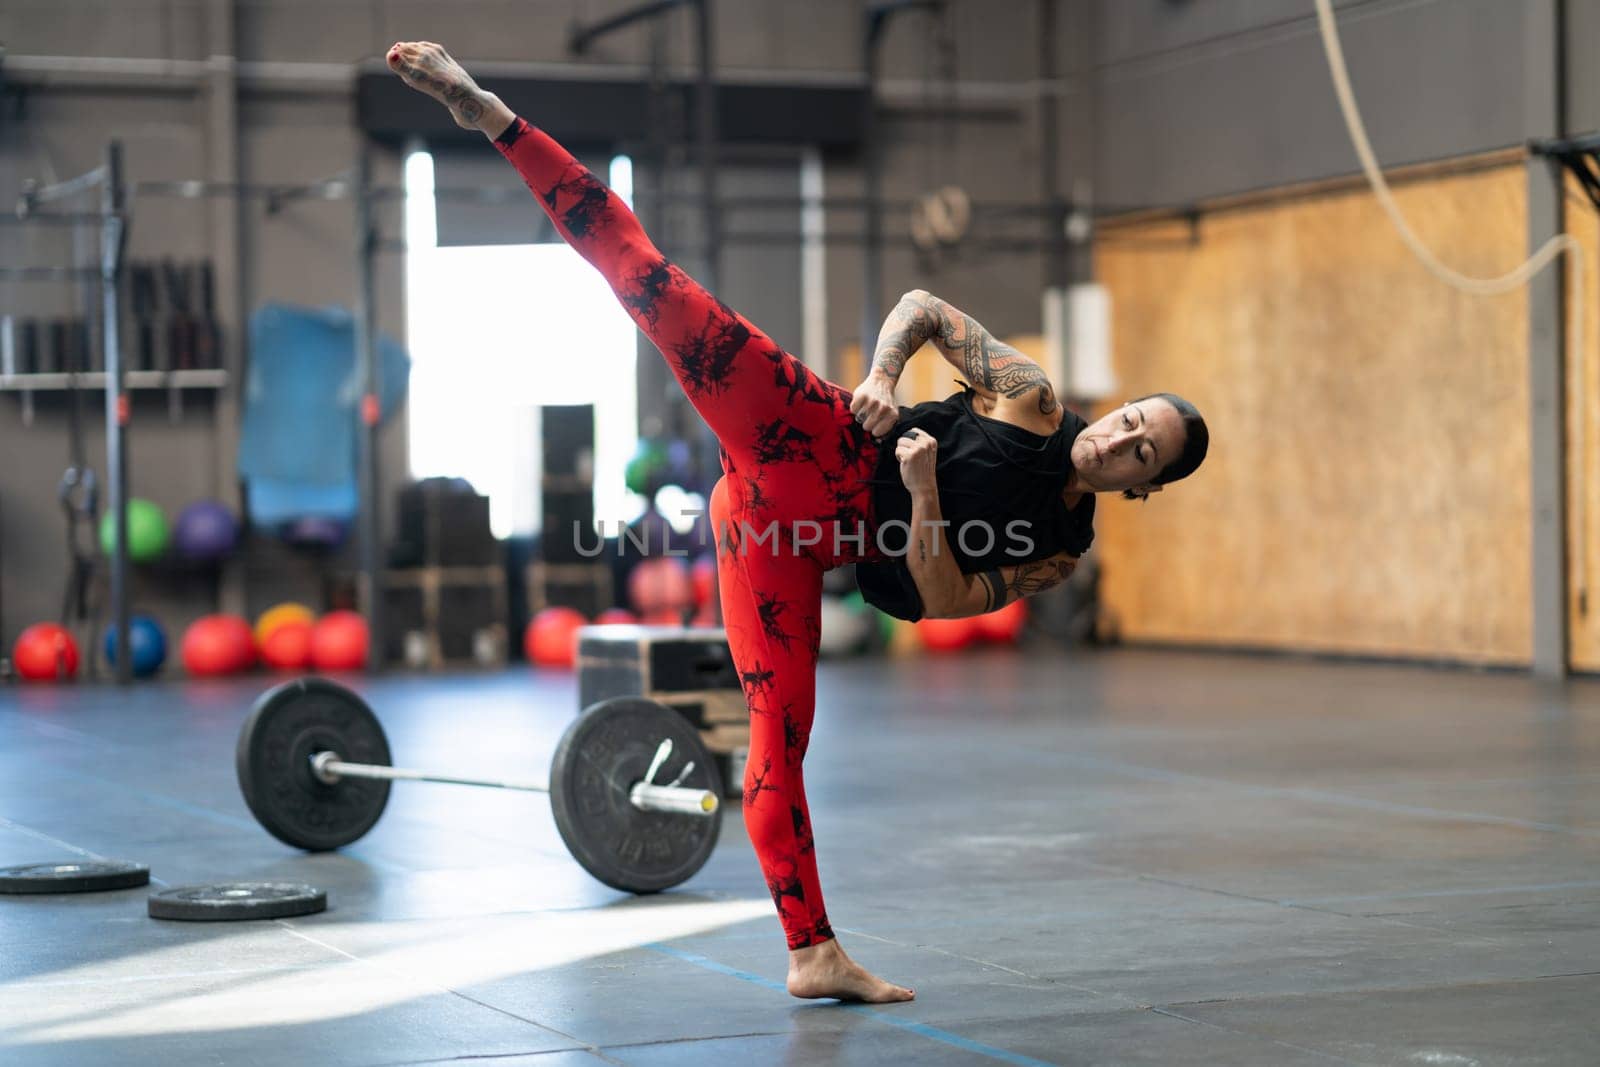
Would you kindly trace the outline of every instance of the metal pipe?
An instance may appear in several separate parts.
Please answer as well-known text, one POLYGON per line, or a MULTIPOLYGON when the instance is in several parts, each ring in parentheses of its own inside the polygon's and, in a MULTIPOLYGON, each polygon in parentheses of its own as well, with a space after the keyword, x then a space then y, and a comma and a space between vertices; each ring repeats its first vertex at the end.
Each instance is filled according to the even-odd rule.
MULTIPOLYGON (((717 198, 717 166, 719 131, 714 73, 715 53, 712 22, 712 0, 695 0, 694 7, 699 69, 696 90, 696 117, 695 126, 700 174, 701 215, 704 245, 704 284, 712 294, 719 290, 723 238, 717 198)), ((701 481, 711 486, 722 474, 719 457, 721 449, 715 433, 698 419, 689 421, 702 441, 698 453, 701 481)), ((679 401, 681 411, 687 414, 687 405, 679 401)))
POLYGON ((1038 59, 1041 90, 1038 98, 1040 150, 1040 193, 1045 209, 1042 220, 1044 237, 1047 243, 1044 283, 1047 288, 1064 288, 1069 282, 1066 236, 1066 211, 1062 204, 1059 178, 1060 122, 1057 95, 1043 87, 1052 84, 1057 75, 1057 0, 1038 0, 1039 22, 1039 48, 1038 59))
POLYGON ((717 160, 719 135, 714 74, 714 43, 712 31, 712 0, 695 0, 697 47, 699 63, 699 74, 696 91, 697 113, 696 124, 697 152, 701 173, 701 206, 705 245, 705 287, 712 292, 717 292, 721 251, 721 229, 717 198, 717 160))
POLYGON ((384 655, 383 601, 380 536, 380 465, 378 432, 381 419, 381 370, 376 354, 374 256, 375 234, 367 192, 370 164, 365 138, 358 144, 354 195, 358 289, 354 326, 357 372, 361 387, 358 476, 361 584, 361 603, 368 625, 373 653, 369 658, 369 670, 382 671, 384 655))
POLYGON ((0 280, 11 281, 55 281, 77 279, 96 279, 102 276, 101 268, 24 267, 0 267, 0 280))
POLYGON ((937 11, 942 9, 944 0, 881 0, 867 8, 864 35, 864 65, 867 92, 862 141, 863 186, 866 209, 864 224, 862 352, 869 365, 873 355, 882 317, 883 262, 882 253, 882 193, 881 124, 878 113, 879 67, 878 50, 888 19, 897 12, 917 8, 937 11))
MULTIPOLYGON (((434 773, 405 768, 340 761, 336 752, 324 751, 311 756, 312 774, 325 784, 335 784, 342 778, 397 781, 421 781, 544 793, 550 792, 546 784, 524 780, 508 779, 489 779, 434 773)), ((630 788, 630 801, 641 810, 710 816, 718 810, 721 802, 713 791, 689 787, 657 785, 642 781, 630 788)))
POLYGON ((25 183, 18 199, 17 208, 18 215, 24 217, 37 205, 66 199, 97 187, 104 189, 111 176, 106 164, 73 178, 42 186, 34 182, 25 183))
POLYGON ((878 72, 877 45, 882 30, 883 14, 869 9, 864 37, 864 67, 867 86, 867 96, 862 128, 862 156, 863 192, 866 205, 863 227, 864 244, 861 337, 860 345, 862 357, 869 367, 875 357, 876 339, 881 326, 882 310, 882 178, 878 143, 880 134, 877 110, 877 92, 878 72))
MULTIPOLYGON (((347 180, 334 179, 300 185, 225 183, 190 180, 133 182, 129 188, 136 195, 167 196, 189 199, 232 196, 277 201, 280 206, 293 200, 310 199, 336 201, 355 195, 355 186, 347 180)), ((740 195, 715 198, 717 213, 738 210, 787 210, 866 211, 870 207, 867 197, 841 196, 776 196, 740 195)), ((525 203, 529 194, 523 186, 439 186, 434 191, 435 199, 479 203, 525 203)), ((1049 204, 995 201, 973 201, 971 206, 974 217, 1038 217, 1059 209, 1049 204)), ((693 204, 705 206, 701 192, 681 194, 659 190, 650 197, 664 205, 693 204)), ((1108 215, 1144 211, 1187 209, 1167 205, 1098 205, 1095 212, 1108 215)), ((372 201, 405 199, 406 193, 402 186, 368 185, 365 192, 372 201)), ((878 199, 877 208, 884 213, 910 213, 918 204, 912 199, 878 199)), ((93 213, 80 216, 50 213, 31 216, 19 223, 71 221, 76 218, 92 220, 102 217, 93 213)), ((11 224, 6 216, 0 216, 0 224, 11 224)))
POLYGON ((119 287, 125 231, 121 214, 123 207, 123 160, 121 143, 113 139, 107 146, 101 190, 101 212, 107 217, 102 225, 100 254, 103 343, 106 382, 105 401, 108 484, 107 503, 113 517, 115 542, 110 571, 110 592, 116 649, 115 679, 121 685, 132 681, 132 664, 128 594, 128 455, 126 431, 130 415, 129 400, 124 390, 123 369, 119 340, 119 287))
POLYGON ((585 26, 575 26, 569 37, 569 50, 575 54, 583 54, 593 41, 611 32, 642 20, 654 17, 682 5, 685 0, 656 0, 585 26))

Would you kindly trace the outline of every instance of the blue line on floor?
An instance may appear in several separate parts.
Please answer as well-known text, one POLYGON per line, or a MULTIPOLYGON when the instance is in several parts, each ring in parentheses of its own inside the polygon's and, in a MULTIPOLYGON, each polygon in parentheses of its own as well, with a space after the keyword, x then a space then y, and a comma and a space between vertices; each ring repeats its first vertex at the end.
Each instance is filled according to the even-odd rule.
MULTIPOLYGON (((963 1050, 980 1054, 1023 1067, 1055 1067, 1050 1063, 1006 1050, 993 1047, 929 1025, 900 1018, 861 1004, 839 1003, 839 1008, 963 1050)), ((703 956, 656 943, 642 946, 652 951, 688 962, 702 968, 786 994, 788 990, 782 983, 725 965, 703 956)))

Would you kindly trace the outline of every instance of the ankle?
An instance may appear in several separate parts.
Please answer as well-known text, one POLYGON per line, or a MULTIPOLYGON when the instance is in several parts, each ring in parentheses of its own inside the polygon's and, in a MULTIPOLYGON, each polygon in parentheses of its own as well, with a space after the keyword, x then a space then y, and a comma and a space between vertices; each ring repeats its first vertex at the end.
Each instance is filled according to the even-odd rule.
POLYGON ((512 125, 516 118, 515 113, 494 94, 481 91, 480 98, 483 108, 483 115, 476 125, 478 130, 491 141, 495 141, 512 125))
POLYGON ((843 953, 836 939, 831 938, 803 948, 790 950, 789 960, 791 968, 802 968, 817 965, 841 957, 843 953))

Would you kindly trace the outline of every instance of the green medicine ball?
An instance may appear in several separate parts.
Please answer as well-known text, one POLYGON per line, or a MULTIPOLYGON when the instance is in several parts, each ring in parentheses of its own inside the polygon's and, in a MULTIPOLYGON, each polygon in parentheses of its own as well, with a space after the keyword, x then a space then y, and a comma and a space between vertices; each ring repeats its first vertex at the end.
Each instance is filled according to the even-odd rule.
MULTIPOLYGON (((133 562, 146 562, 161 556, 168 546, 169 528, 165 515, 157 505, 147 500, 134 498, 128 501, 128 556, 133 562)), ((100 545, 107 556, 113 555, 116 545, 116 531, 115 514, 108 511, 102 518, 100 529, 100 545)))
POLYGON ((654 441, 641 438, 634 454, 626 464, 624 480, 628 490, 639 495, 652 496, 660 487, 658 482, 669 466, 670 459, 666 446, 654 441))

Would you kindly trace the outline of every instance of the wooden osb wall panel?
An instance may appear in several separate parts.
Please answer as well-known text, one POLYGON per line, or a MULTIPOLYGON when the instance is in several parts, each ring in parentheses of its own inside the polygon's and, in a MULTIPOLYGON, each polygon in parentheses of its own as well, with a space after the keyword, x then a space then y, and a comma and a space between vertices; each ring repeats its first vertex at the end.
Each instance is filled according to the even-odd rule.
POLYGON ((1568 405, 1567 438, 1568 503, 1571 660, 1574 669, 1600 672, 1600 557, 1600 409, 1600 217, 1574 180, 1569 179, 1569 195, 1566 205, 1567 228, 1584 246, 1583 290, 1579 301, 1584 318, 1581 339, 1567 360, 1568 405))
MULTIPOLYGON (((1198 475, 1141 505, 1105 499, 1095 549, 1103 562, 1103 597, 1127 639, 1521 664, 1530 660, 1529 526, 1526 301, 1522 293, 1487 299, 1455 293, 1425 273, 1401 244, 1368 192, 1356 190, 1206 217, 1198 245, 1183 244, 1183 229, 1155 224, 1109 234, 1097 250, 1100 275, 1113 294, 1115 365, 1126 396, 1167 389, 1190 397, 1206 416, 1214 434, 1209 459, 1198 475)), ((1402 210, 1445 261, 1473 274, 1500 273, 1524 256, 1525 184, 1520 165, 1409 182, 1396 190, 1402 210)))

